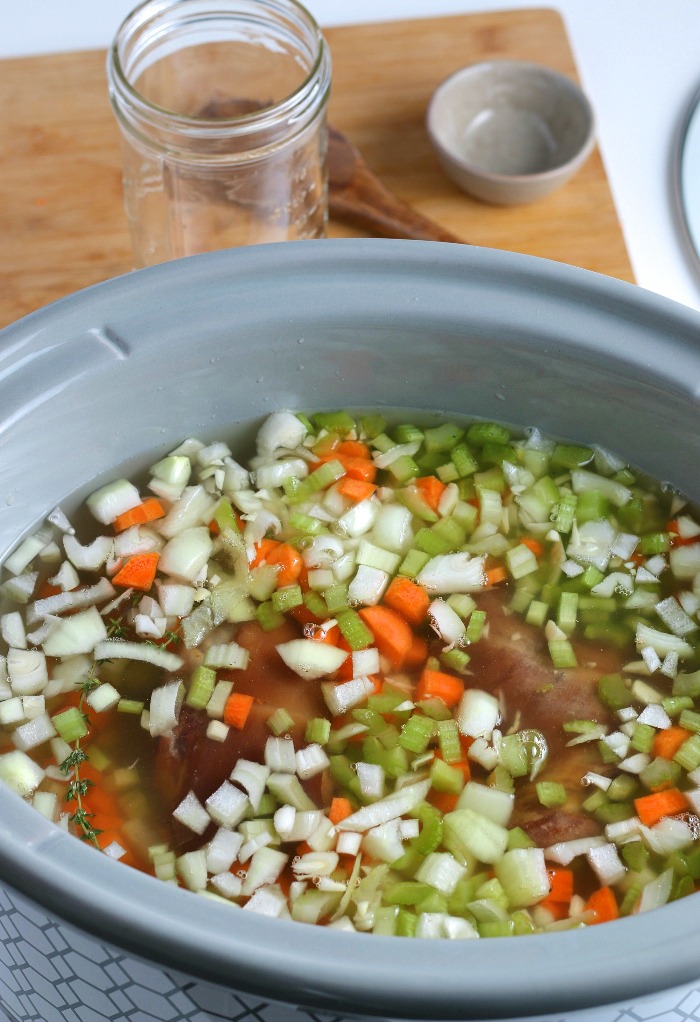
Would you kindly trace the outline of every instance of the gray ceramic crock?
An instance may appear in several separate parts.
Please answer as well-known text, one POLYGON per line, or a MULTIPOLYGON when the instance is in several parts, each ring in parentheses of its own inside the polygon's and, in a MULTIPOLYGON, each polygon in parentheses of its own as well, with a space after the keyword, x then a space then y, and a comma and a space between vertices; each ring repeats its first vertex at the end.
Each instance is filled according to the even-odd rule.
MULTIPOLYGON (((344 240, 280 244, 205 255, 137 272, 62 300, 0 332, 0 558, 45 514, 75 491, 86 491, 113 466, 144 466, 187 434, 249 438, 251 422, 278 408, 401 406, 496 418, 611 447, 643 468, 700 498, 700 318, 690 311, 638 288, 570 267, 507 253, 434 243, 344 240)), ((332 932, 254 915, 165 885, 109 859, 59 831, 5 789, 0 792, 0 1004, 9 1019, 36 1022, 283 1020, 399 1019, 472 1020, 491 1018, 617 1022, 641 1018, 700 1018, 699 902, 695 896, 636 918, 557 935, 440 943, 332 932)))

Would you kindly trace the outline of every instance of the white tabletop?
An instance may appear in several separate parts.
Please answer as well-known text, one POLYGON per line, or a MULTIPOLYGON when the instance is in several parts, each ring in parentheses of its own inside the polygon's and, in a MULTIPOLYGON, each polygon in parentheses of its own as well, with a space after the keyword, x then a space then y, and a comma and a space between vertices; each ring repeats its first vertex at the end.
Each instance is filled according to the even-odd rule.
MULTIPOLYGON (((688 251, 678 213, 673 176, 674 158, 687 108, 700 83, 700 4, 695 0, 560 0, 551 4, 564 18, 581 78, 597 115, 599 144, 637 282, 641 286, 700 310, 700 276, 688 251)), ((0 58, 108 46, 121 18, 135 5, 135 0, 3 0, 0 33, 0 58)), ((521 0, 307 0, 306 4, 322 26, 538 6, 521 0)))

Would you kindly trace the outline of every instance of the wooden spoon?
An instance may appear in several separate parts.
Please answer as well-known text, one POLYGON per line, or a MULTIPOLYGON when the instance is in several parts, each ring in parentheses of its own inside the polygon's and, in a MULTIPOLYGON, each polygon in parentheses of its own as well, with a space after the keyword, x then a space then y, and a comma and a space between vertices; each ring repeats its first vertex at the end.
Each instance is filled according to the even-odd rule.
POLYGON ((329 174, 329 213, 331 217, 354 225, 383 237, 463 243, 463 239, 457 237, 413 209, 391 193, 371 170, 357 148, 336 128, 329 125, 328 170, 329 174))

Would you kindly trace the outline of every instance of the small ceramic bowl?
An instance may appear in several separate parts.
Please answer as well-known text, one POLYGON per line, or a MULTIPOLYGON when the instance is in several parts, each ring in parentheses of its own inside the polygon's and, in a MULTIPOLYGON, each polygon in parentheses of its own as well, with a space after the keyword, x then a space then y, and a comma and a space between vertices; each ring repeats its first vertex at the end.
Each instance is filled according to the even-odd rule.
POLYGON ((445 172, 457 185, 477 199, 500 205, 512 205, 534 201, 561 186, 581 167, 594 146, 594 118, 590 103, 577 85, 569 78, 544 66, 520 61, 497 60, 467 66, 448 77, 434 92, 427 113, 427 130, 445 172))

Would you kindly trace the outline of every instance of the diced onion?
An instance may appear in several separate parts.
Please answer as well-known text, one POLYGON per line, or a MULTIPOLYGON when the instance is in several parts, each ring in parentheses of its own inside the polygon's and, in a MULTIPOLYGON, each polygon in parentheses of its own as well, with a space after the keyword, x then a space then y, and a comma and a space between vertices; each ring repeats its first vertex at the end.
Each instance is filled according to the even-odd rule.
POLYGON ((431 625, 444 642, 450 645, 458 642, 465 637, 466 627, 462 619, 448 603, 438 597, 430 603, 428 610, 428 617, 431 625))
POLYGON ((102 524, 110 524, 121 514, 132 509, 141 503, 141 497, 138 490, 132 483, 125 479, 118 479, 103 486, 88 497, 86 503, 93 516, 102 524))
POLYGON ((401 788, 387 796, 383 799, 363 807, 341 821, 336 825, 338 830, 365 831, 389 821, 405 815, 424 801, 432 783, 428 780, 415 783, 401 788))
POLYGON ((347 657, 347 652, 336 647, 332 646, 309 639, 296 639, 285 643, 277 644, 276 649, 287 666, 301 677, 309 679, 315 679, 332 674, 340 667, 347 657))
POLYGON ((125 659, 141 661, 160 667, 167 671, 172 672, 179 670, 183 663, 182 658, 161 647, 153 646, 146 643, 130 642, 119 639, 106 639, 97 644, 94 648, 95 660, 125 659))
POLYGON ((153 690, 150 701, 148 727, 152 737, 167 735, 171 734, 178 722, 181 709, 185 694, 185 688, 182 680, 175 680, 153 690))
POLYGON ((487 582, 484 565, 485 556, 472 557, 467 551, 440 555, 432 558, 418 574, 416 581, 430 592, 439 595, 455 593, 468 593, 482 590, 487 582))
POLYGON ((170 539, 163 549, 159 563, 160 571, 182 582, 192 582, 197 579, 202 569, 206 567, 213 549, 213 543, 208 529, 203 526, 191 526, 180 531, 170 539))
POLYGON ((43 643, 44 652, 49 656, 71 656, 92 651, 107 638, 107 631, 103 620, 96 607, 91 606, 57 622, 51 629, 43 643))
POLYGON ((467 689, 461 699, 457 713, 457 721, 460 732, 467 737, 477 738, 490 736, 500 720, 500 708, 498 699, 489 693, 478 689, 467 689))

